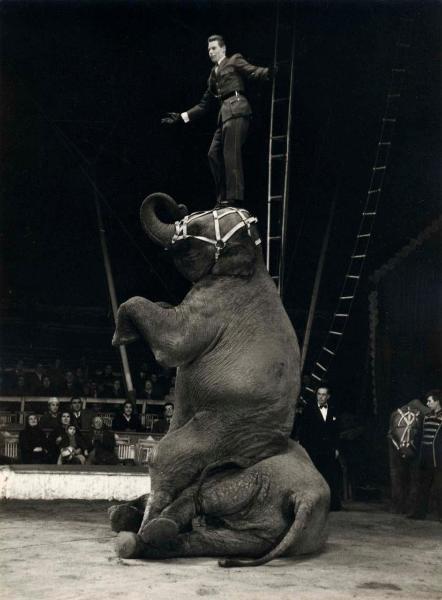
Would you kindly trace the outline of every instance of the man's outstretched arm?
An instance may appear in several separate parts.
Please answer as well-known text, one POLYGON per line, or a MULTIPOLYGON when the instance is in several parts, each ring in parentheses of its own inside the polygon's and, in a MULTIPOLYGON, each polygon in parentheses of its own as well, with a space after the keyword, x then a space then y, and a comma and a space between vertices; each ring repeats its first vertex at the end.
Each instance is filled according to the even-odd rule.
POLYGON ((242 55, 238 53, 232 56, 234 63, 235 68, 246 78, 252 80, 262 80, 266 81, 270 80, 272 75, 271 70, 267 67, 262 67, 254 65, 246 61, 242 55))

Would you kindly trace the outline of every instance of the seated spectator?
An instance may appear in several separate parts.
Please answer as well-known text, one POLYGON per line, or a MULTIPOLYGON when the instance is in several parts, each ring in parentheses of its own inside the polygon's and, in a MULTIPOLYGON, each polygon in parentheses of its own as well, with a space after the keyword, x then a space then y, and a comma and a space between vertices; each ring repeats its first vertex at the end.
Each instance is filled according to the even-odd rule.
POLYGON ((45 375, 44 369, 42 363, 37 363, 35 368, 29 375, 29 390, 32 395, 43 395, 39 393, 43 384, 43 379, 45 375))
POLYGON ((71 424, 71 413, 67 410, 62 410, 60 416, 60 421, 56 429, 50 432, 48 436, 48 446, 49 456, 48 456, 50 464, 56 464, 58 460, 60 453, 60 446, 63 438, 63 434, 66 433, 67 429, 71 424))
POLYGON ((101 383, 103 387, 103 391, 104 397, 110 397, 105 394, 111 394, 115 377, 113 372, 113 368, 111 364, 107 364, 104 368, 101 383))
POLYGON ((133 405, 130 401, 126 401, 123 406, 123 411, 115 416, 112 422, 112 429, 115 431, 134 431, 134 432, 143 430, 139 416, 135 414, 133 405))
POLYGON ((61 436, 60 449, 60 453, 57 464, 85 464, 87 453, 87 443, 74 425, 69 425, 61 436))
POLYGON ((154 421, 152 428, 152 433, 161 434, 165 434, 169 429, 174 410, 174 404, 169 402, 164 405, 163 417, 154 421))
POLYGON ((86 381, 86 378, 83 371, 82 367, 77 367, 75 371, 75 381, 78 387, 81 388, 86 381))
POLYGON ((112 388, 109 389, 107 398, 111 398, 118 399, 124 398, 125 394, 120 380, 119 379, 115 379, 112 384, 112 388))
POLYGON ((60 416, 59 409, 60 403, 58 397, 51 397, 48 401, 48 411, 43 414, 40 420, 40 426, 43 430, 52 431, 58 429, 60 422, 60 416))
POLYGON ((77 396, 80 392, 80 386, 76 383, 73 372, 69 370, 65 374, 65 378, 64 382, 59 391, 59 395, 69 397, 77 396))
POLYGON ((165 394, 165 391, 163 386, 159 380, 158 375, 154 373, 151 375, 152 389, 152 397, 155 399, 163 399, 165 394))
POLYGON ((104 425, 103 420, 100 416, 95 416, 92 421, 91 431, 89 435, 89 453, 87 461, 88 464, 101 465, 113 465, 118 464, 118 459, 115 453, 116 442, 115 438, 115 434, 104 425))
POLYGON ((153 399, 152 393, 153 391, 153 386, 152 382, 148 379, 144 381, 144 385, 140 393, 139 394, 139 398, 150 400, 153 399))
POLYGON ((62 363, 60 358, 56 358, 53 365, 48 369, 47 373, 51 380, 52 384, 56 390, 60 389, 63 385, 65 377, 64 372, 62 367, 62 363))
POLYGON ((31 413, 27 415, 25 429, 19 432, 19 445, 21 460, 22 464, 43 464, 48 462, 48 445, 46 436, 38 424, 38 419, 36 413, 31 413))
POLYGON ((82 430, 89 430, 91 427, 91 422, 94 415, 91 411, 82 408, 83 403, 81 397, 73 397, 70 402, 71 412, 71 419, 72 423, 77 427, 82 430))
POLYGON ((146 381, 149 379, 149 371, 147 363, 142 363, 135 377, 135 387, 138 394, 142 393, 144 389, 146 381))
POLYGON ((35 395, 42 396, 52 396, 56 393, 56 389, 52 384, 50 377, 46 374, 43 378, 41 385, 36 388, 34 392, 35 395))
POLYGON ((24 373, 14 374, 12 376, 10 388, 10 395, 15 396, 25 396, 29 394, 29 390, 24 373))

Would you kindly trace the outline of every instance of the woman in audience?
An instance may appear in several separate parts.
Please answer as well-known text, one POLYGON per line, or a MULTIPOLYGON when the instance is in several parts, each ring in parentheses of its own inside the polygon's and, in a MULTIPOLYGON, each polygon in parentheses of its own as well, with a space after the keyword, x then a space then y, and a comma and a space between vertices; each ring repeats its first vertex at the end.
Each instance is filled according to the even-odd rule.
POLYGON ((19 432, 19 445, 22 464, 43 464, 47 462, 48 452, 48 445, 46 436, 39 426, 37 416, 34 412, 27 415, 25 429, 19 432))
POLYGON ((61 443, 63 438, 63 434, 65 434, 68 426, 71 424, 71 413, 67 410, 62 410, 60 417, 60 422, 56 429, 50 432, 48 439, 49 461, 53 464, 57 464, 58 459, 60 454, 61 443))
POLYGON ((134 409, 133 405, 130 401, 126 401, 123 406, 122 413, 116 415, 112 422, 112 429, 115 431, 130 431, 137 432, 143 430, 140 419, 138 415, 134 413, 134 409))

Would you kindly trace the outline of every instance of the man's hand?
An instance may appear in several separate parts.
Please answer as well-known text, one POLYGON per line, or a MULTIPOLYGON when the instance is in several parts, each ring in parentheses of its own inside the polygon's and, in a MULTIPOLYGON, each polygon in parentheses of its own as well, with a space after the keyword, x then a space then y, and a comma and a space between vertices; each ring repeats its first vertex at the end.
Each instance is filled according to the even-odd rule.
POLYGON ((181 121, 182 121, 180 113, 170 112, 165 114, 167 115, 162 119, 161 120, 161 124, 164 125, 175 125, 181 121))

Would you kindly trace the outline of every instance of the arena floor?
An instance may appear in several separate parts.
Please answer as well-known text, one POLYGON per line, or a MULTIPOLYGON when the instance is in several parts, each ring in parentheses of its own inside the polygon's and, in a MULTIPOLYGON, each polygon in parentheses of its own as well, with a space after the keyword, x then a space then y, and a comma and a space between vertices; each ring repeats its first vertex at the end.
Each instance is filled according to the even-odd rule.
POLYGON ((385 512, 380 505, 350 504, 341 513, 332 513, 330 537, 325 552, 318 556, 293 560, 280 559, 261 567, 226 570, 218 567, 215 559, 209 558, 146 562, 139 560, 123 560, 116 557, 113 548, 113 535, 108 526, 105 502, 67 501, 9 501, 0 502, 1 525, 0 560, 0 597, 10 600, 49 600, 62 598, 67 600, 124 598, 130 600, 181 600, 205 597, 220 600, 277 600, 418 599, 442 599, 442 524, 435 521, 411 521, 385 512))

